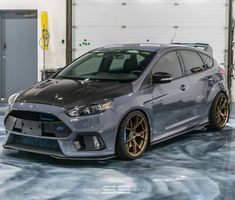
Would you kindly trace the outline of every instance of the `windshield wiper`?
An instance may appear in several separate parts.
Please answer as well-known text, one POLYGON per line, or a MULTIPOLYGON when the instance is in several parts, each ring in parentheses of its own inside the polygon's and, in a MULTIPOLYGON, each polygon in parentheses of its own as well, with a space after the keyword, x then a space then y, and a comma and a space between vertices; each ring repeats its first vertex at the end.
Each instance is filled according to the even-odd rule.
POLYGON ((54 78, 68 79, 72 79, 81 80, 85 80, 86 78, 79 77, 71 76, 57 76, 54 78))

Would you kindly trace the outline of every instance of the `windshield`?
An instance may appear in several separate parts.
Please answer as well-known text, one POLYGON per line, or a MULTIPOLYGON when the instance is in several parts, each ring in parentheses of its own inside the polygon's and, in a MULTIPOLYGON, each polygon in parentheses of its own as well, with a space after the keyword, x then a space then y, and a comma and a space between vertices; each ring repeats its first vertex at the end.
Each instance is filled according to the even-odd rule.
POLYGON ((56 77, 57 78, 85 79, 104 80, 117 81, 121 81, 130 82, 136 79, 140 76, 152 59, 154 55, 154 52, 143 51, 135 50, 117 50, 112 51, 93 51, 84 55, 72 63, 59 73, 56 77))

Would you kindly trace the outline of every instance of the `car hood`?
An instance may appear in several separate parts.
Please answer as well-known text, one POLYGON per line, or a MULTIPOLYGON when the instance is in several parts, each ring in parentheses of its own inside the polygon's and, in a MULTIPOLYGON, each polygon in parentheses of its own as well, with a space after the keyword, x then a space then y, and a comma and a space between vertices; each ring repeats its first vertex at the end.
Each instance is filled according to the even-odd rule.
POLYGON ((132 83, 124 83, 104 81, 95 81, 91 80, 87 81, 74 80, 70 79, 50 79, 45 81, 37 83, 24 91, 20 93, 19 97, 16 100, 16 102, 33 103, 46 104, 58 106, 66 108, 71 108, 77 106, 81 106, 99 102, 101 100, 108 99, 112 99, 132 92, 132 83))

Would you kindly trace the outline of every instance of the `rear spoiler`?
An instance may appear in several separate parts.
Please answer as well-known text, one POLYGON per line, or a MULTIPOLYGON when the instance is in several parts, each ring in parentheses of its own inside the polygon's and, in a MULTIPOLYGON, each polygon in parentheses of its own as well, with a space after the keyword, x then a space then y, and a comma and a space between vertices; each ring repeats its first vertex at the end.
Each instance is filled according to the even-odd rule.
POLYGON ((212 48, 209 44, 205 43, 173 43, 171 44, 180 45, 189 46, 197 48, 202 50, 206 52, 210 55, 213 56, 213 52, 212 48))

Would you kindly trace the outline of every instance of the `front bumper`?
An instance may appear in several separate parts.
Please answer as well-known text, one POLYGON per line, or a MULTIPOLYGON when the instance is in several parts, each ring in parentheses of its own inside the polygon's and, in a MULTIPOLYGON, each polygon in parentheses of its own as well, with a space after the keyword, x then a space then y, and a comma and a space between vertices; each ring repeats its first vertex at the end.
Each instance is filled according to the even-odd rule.
MULTIPOLYGON (((114 110, 110 109, 103 113, 98 115, 87 116, 74 118, 69 117, 65 113, 65 109, 60 107, 50 105, 23 103, 17 103, 6 113, 5 126, 7 134, 7 138, 5 143, 3 146, 7 149, 13 149, 36 153, 48 155, 58 158, 65 159, 105 159, 114 157, 115 153, 115 144, 118 127, 119 118, 117 114, 114 110), (34 118, 32 119, 27 119, 25 112, 27 112, 39 114, 40 113, 55 117, 56 121, 50 121, 50 118, 44 116, 39 119, 34 118), (13 112, 23 114, 22 116, 12 114, 13 112), (22 127, 22 125, 28 124, 26 128, 22 127), (59 131, 65 132, 60 135, 59 131), (46 131, 40 131, 41 129, 46 131)), ((32 114, 28 116, 32 118, 32 114)))

